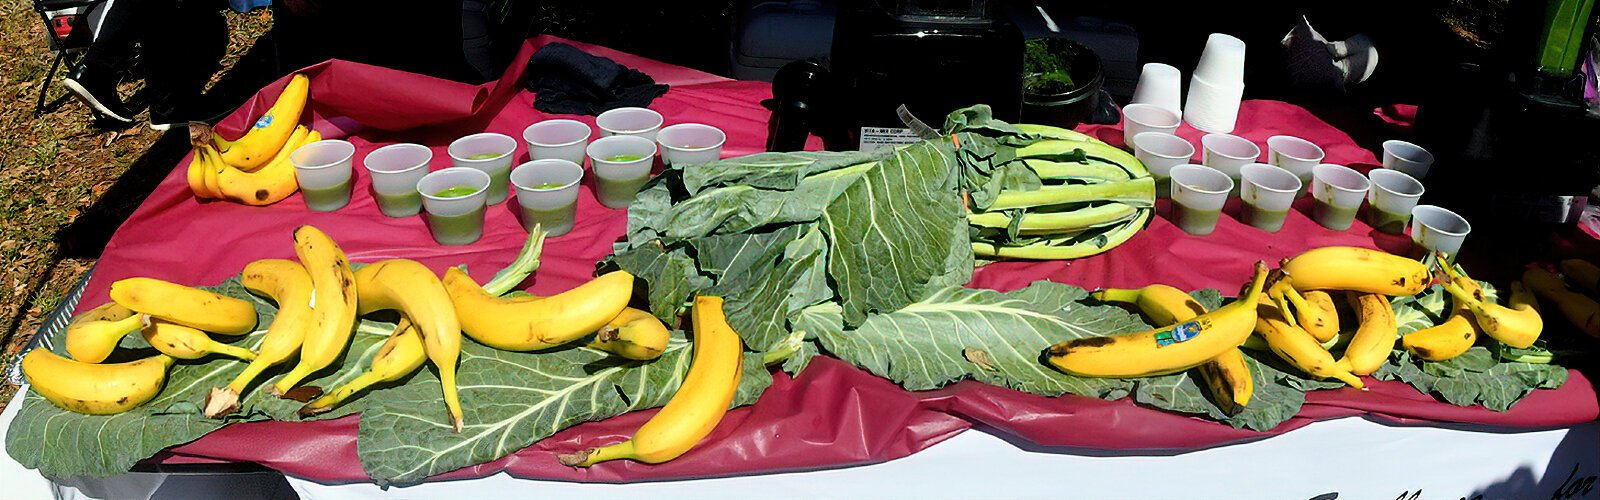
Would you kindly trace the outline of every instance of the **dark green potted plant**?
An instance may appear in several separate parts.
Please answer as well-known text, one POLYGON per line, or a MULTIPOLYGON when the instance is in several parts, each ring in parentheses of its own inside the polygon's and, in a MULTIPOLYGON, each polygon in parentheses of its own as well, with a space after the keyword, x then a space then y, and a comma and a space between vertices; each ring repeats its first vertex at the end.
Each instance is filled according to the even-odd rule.
POLYGON ((1072 41, 1063 39, 1031 39, 1024 42, 1024 61, 1022 122, 1072 128, 1087 119, 1099 105, 1100 91, 1104 77, 1099 59, 1091 49, 1072 41))

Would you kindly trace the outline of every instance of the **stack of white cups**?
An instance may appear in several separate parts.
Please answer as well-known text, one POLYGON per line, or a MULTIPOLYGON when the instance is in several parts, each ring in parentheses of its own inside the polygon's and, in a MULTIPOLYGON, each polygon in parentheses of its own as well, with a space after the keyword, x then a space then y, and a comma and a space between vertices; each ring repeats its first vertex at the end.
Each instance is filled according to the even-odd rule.
POLYGON ((1197 129, 1211 133, 1228 133, 1234 130, 1244 87, 1245 42, 1235 37, 1219 33, 1214 33, 1209 36, 1207 43, 1190 82, 1183 115, 1186 122, 1197 129))
POLYGON ((1145 63, 1130 103, 1139 104, 1148 104, 1168 110, 1181 119, 1183 111, 1181 105, 1181 72, 1176 68, 1167 64, 1155 63, 1145 63))

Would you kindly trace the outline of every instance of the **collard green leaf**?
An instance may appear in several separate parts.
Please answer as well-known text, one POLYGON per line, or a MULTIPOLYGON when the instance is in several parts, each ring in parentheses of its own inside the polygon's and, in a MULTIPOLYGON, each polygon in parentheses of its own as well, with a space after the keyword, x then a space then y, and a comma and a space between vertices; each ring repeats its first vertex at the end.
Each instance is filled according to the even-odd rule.
MULTIPOLYGON (((633 410, 662 406, 674 395, 691 362, 690 344, 674 341, 660 358, 647 362, 623 362, 602 352, 586 348, 570 348, 554 352, 526 353, 500 351, 469 341, 463 343, 458 380, 466 427, 462 433, 453 432, 440 397, 439 383, 431 372, 421 372, 404 386, 369 394, 371 408, 362 418, 357 441, 358 456, 367 473, 380 485, 416 483, 430 476, 497 459, 577 423, 603 419, 633 410)), ((757 353, 746 353, 735 406, 749 404, 772 382, 757 353)))
POLYGON ((689 194, 697 194, 709 187, 716 187, 738 184, 762 189, 781 190, 793 190, 807 177, 814 174, 830 171, 884 158, 887 154, 881 153, 852 151, 844 152, 822 152, 765 152, 698 165, 684 167, 682 173, 685 187, 689 194))
POLYGON ((1496 411, 1506 411, 1535 389, 1559 388, 1566 380, 1569 372, 1564 368, 1556 365, 1513 362, 1496 362, 1486 347, 1476 346, 1458 358, 1440 362, 1428 362, 1412 357, 1409 352, 1400 351, 1374 375, 1381 380, 1401 380, 1426 393, 1432 393, 1449 403, 1461 406, 1480 405, 1496 411))
MULTIPOLYGON (((295 413, 303 404, 270 396, 259 389, 293 365, 281 365, 265 372, 243 397, 241 412, 221 421, 202 416, 200 408, 211 388, 226 385, 247 366, 245 362, 214 355, 198 360, 178 362, 170 371, 161 393, 154 400, 125 413, 101 416, 77 414, 60 409, 31 391, 23 398, 22 407, 7 434, 6 448, 9 454, 20 463, 49 477, 101 477, 125 473, 135 464, 166 448, 192 441, 230 423, 271 419, 298 420, 295 413)), ((303 384, 330 388, 368 366, 373 355, 394 326, 364 320, 357 330, 343 361, 303 384)), ((256 350, 277 311, 272 303, 249 294, 234 277, 215 287, 204 287, 222 294, 252 301, 256 306, 259 324, 254 332, 235 338, 215 337, 219 341, 256 350)), ((365 403, 357 400, 313 419, 335 418, 361 411, 365 403)), ((152 355, 154 351, 118 354, 132 359, 152 355)), ((58 332, 54 345, 64 346, 64 332, 58 332)), ((146 346, 141 339, 123 345, 146 346)))
POLYGON ((711 286, 712 281, 701 275, 692 257, 681 247, 666 249, 657 244, 644 244, 613 256, 609 262, 643 280, 646 284, 651 312, 669 325, 675 324, 680 311, 695 293, 711 286))
POLYGON ((1141 320, 1114 306, 1090 306, 1076 302, 1088 295, 1084 290, 1069 285, 1041 281, 1011 293, 960 288, 939 289, 924 299, 895 311, 871 316, 857 329, 839 332, 819 332, 819 338, 830 353, 911 390, 929 390, 966 378, 1038 394, 1051 395, 1070 393, 1094 397, 1118 398, 1124 396, 1134 387, 1130 380, 1085 378, 1065 374, 1043 363, 1040 358, 1045 347, 1068 339, 1121 333, 1147 328, 1141 320), (975 363, 965 355, 970 350, 982 350, 989 363, 975 363))
POLYGON ((1134 397, 1136 402, 1164 410, 1181 413, 1203 415, 1209 418, 1227 423, 1235 427, 1263 431, 1268 430, 1297 414, 1305 399, 1305 391, 1290 384, 1290 380, 1298 378, 1258 359, 1271 357, 1273 354, 1245 351, 1246 363, 1251 372, 1254 391, 1248 405, 1236 415, 1227 415, 1211 397, 1195 370, 1165 376, 1138 379, 1134 397))
MULTIPOLYGON (((893 157, 879 163, 846 188, 828 205, 820 223, 830 245, 828 259, 829 275, 837 285, 846 325, 860 325, 870 313, 895 311, 924 297, 926 285, 935 277, 950 274, 948 253, 952 232, 966 233, 960 224, 965 217, 960 201, 954 194, 956 166, 948 143, 923 142, 896 149, 893 157)), ((958 271, 971 275, 970 267, 958 271)))

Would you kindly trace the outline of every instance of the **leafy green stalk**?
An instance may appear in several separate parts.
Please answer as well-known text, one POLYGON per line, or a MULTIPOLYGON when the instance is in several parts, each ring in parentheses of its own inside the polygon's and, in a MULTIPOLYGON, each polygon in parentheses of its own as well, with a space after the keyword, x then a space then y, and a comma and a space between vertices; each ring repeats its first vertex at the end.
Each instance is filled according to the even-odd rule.
POLYGON ((1154 178, 1143 177, 1132 180, 1102 184, 1047 186, 1032 191, 1010 192, 1002 192, 987 210, 1002 210, 1018 208, 1036 207, 1100 201, 1120 201, 1141 206, 1152 206, 1155 198, 1154 178))
POLYGON ((483 288, 492 296, 500 296, 510 291, 539 268, 542 247, 546 234, 538 223, 531 231, 522 249, 514 261, 495 275, 483 288))
POLYGON ((1027 259, 1051 260, 1080 258, 1098 254, 1124 243, 1140 230, 1151 217, 1152 210, 1144 210, 1134 219, 1092 236, 1081 236, 1057 239, 1050 239, 1019 246, 1006 246, 984 242, 973 242, 972 248, 976 256, 1027 259))
POLYGON ((1024 159, 1020 160, 1037 174, 1041 179, 1066 179, 1107 182, 1123 181, 1131 178, 1127 170, 1120 166, 1097 158, 1088 158, 1085 162, 1055 161, 1040 159, 1024 159))
POLYGON ((1140 209, 1130 204, 1114 202, 1065 212, 1049 213, 1024 213, 1018 218, 1003 212, 991 212, 968 215, 968 221, 971 226, 1006 229, 1015 224, 1021 234, 1055 233, 1101 227, 1124 222, 1136 216, 1140 209))

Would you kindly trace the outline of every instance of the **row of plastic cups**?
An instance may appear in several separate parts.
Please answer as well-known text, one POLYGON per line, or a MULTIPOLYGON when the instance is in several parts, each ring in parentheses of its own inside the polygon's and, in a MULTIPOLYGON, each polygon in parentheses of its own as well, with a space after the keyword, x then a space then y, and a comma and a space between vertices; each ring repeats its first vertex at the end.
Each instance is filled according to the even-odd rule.
MULTIPOLYGON (((1371 203, 1367 213, 1369 223, 1380 231, 1398 234, 1404 232, 1406 222, 1424 191, 1421 182, 1401 172, 1385 169, 1375 169, 1365 175, 1342 165, 1321 164, 1314 167, 1311 190, 1315 203, 1312 216, 1321 226, 1336 230, 1346 230, 1351 226, 1364 200, 1371 203)), ((1235 188, 1235 181, 1220 170, 1200 165, 1181 165, 1172 168, 1170 192, 1174 203, 1174 218, 1182 229, 1192 234, 1203 235, 1211 232, 1230 191, 1235 188)), ((1241 167, 1243 212, 1241 217, 1246 223, 1270 233, 1280 229, 1303 182, 1290 171, 1273 165, 1255 163, 1241 167)))
MULTIPOLYGON (((1186 140, 1166 131, 1145 131, 1133 136, 1131 142, 1135 155, 1152 173, 1156 180, 1159 194, 1168 192, 1163 188, 1168 182, 1170 168, 1190 163, 1196 148, 1186 140)), ((1208 134, 1202 138, 1202 164, 1223 172, 1235 181, 1235 187, 1230 194, 1240 194, 1242 167, 1257 163, 1261 150, 1252 141, 1230 134, 1208 134)), ((1302 181, 1302 186, 1309 185, 1313 168, 1323 160, 1325 155, 1322 149, 1312 142, 1293 136, 1280 135, 1268 138, 1269 164, 1288 170, 1302 181)))

